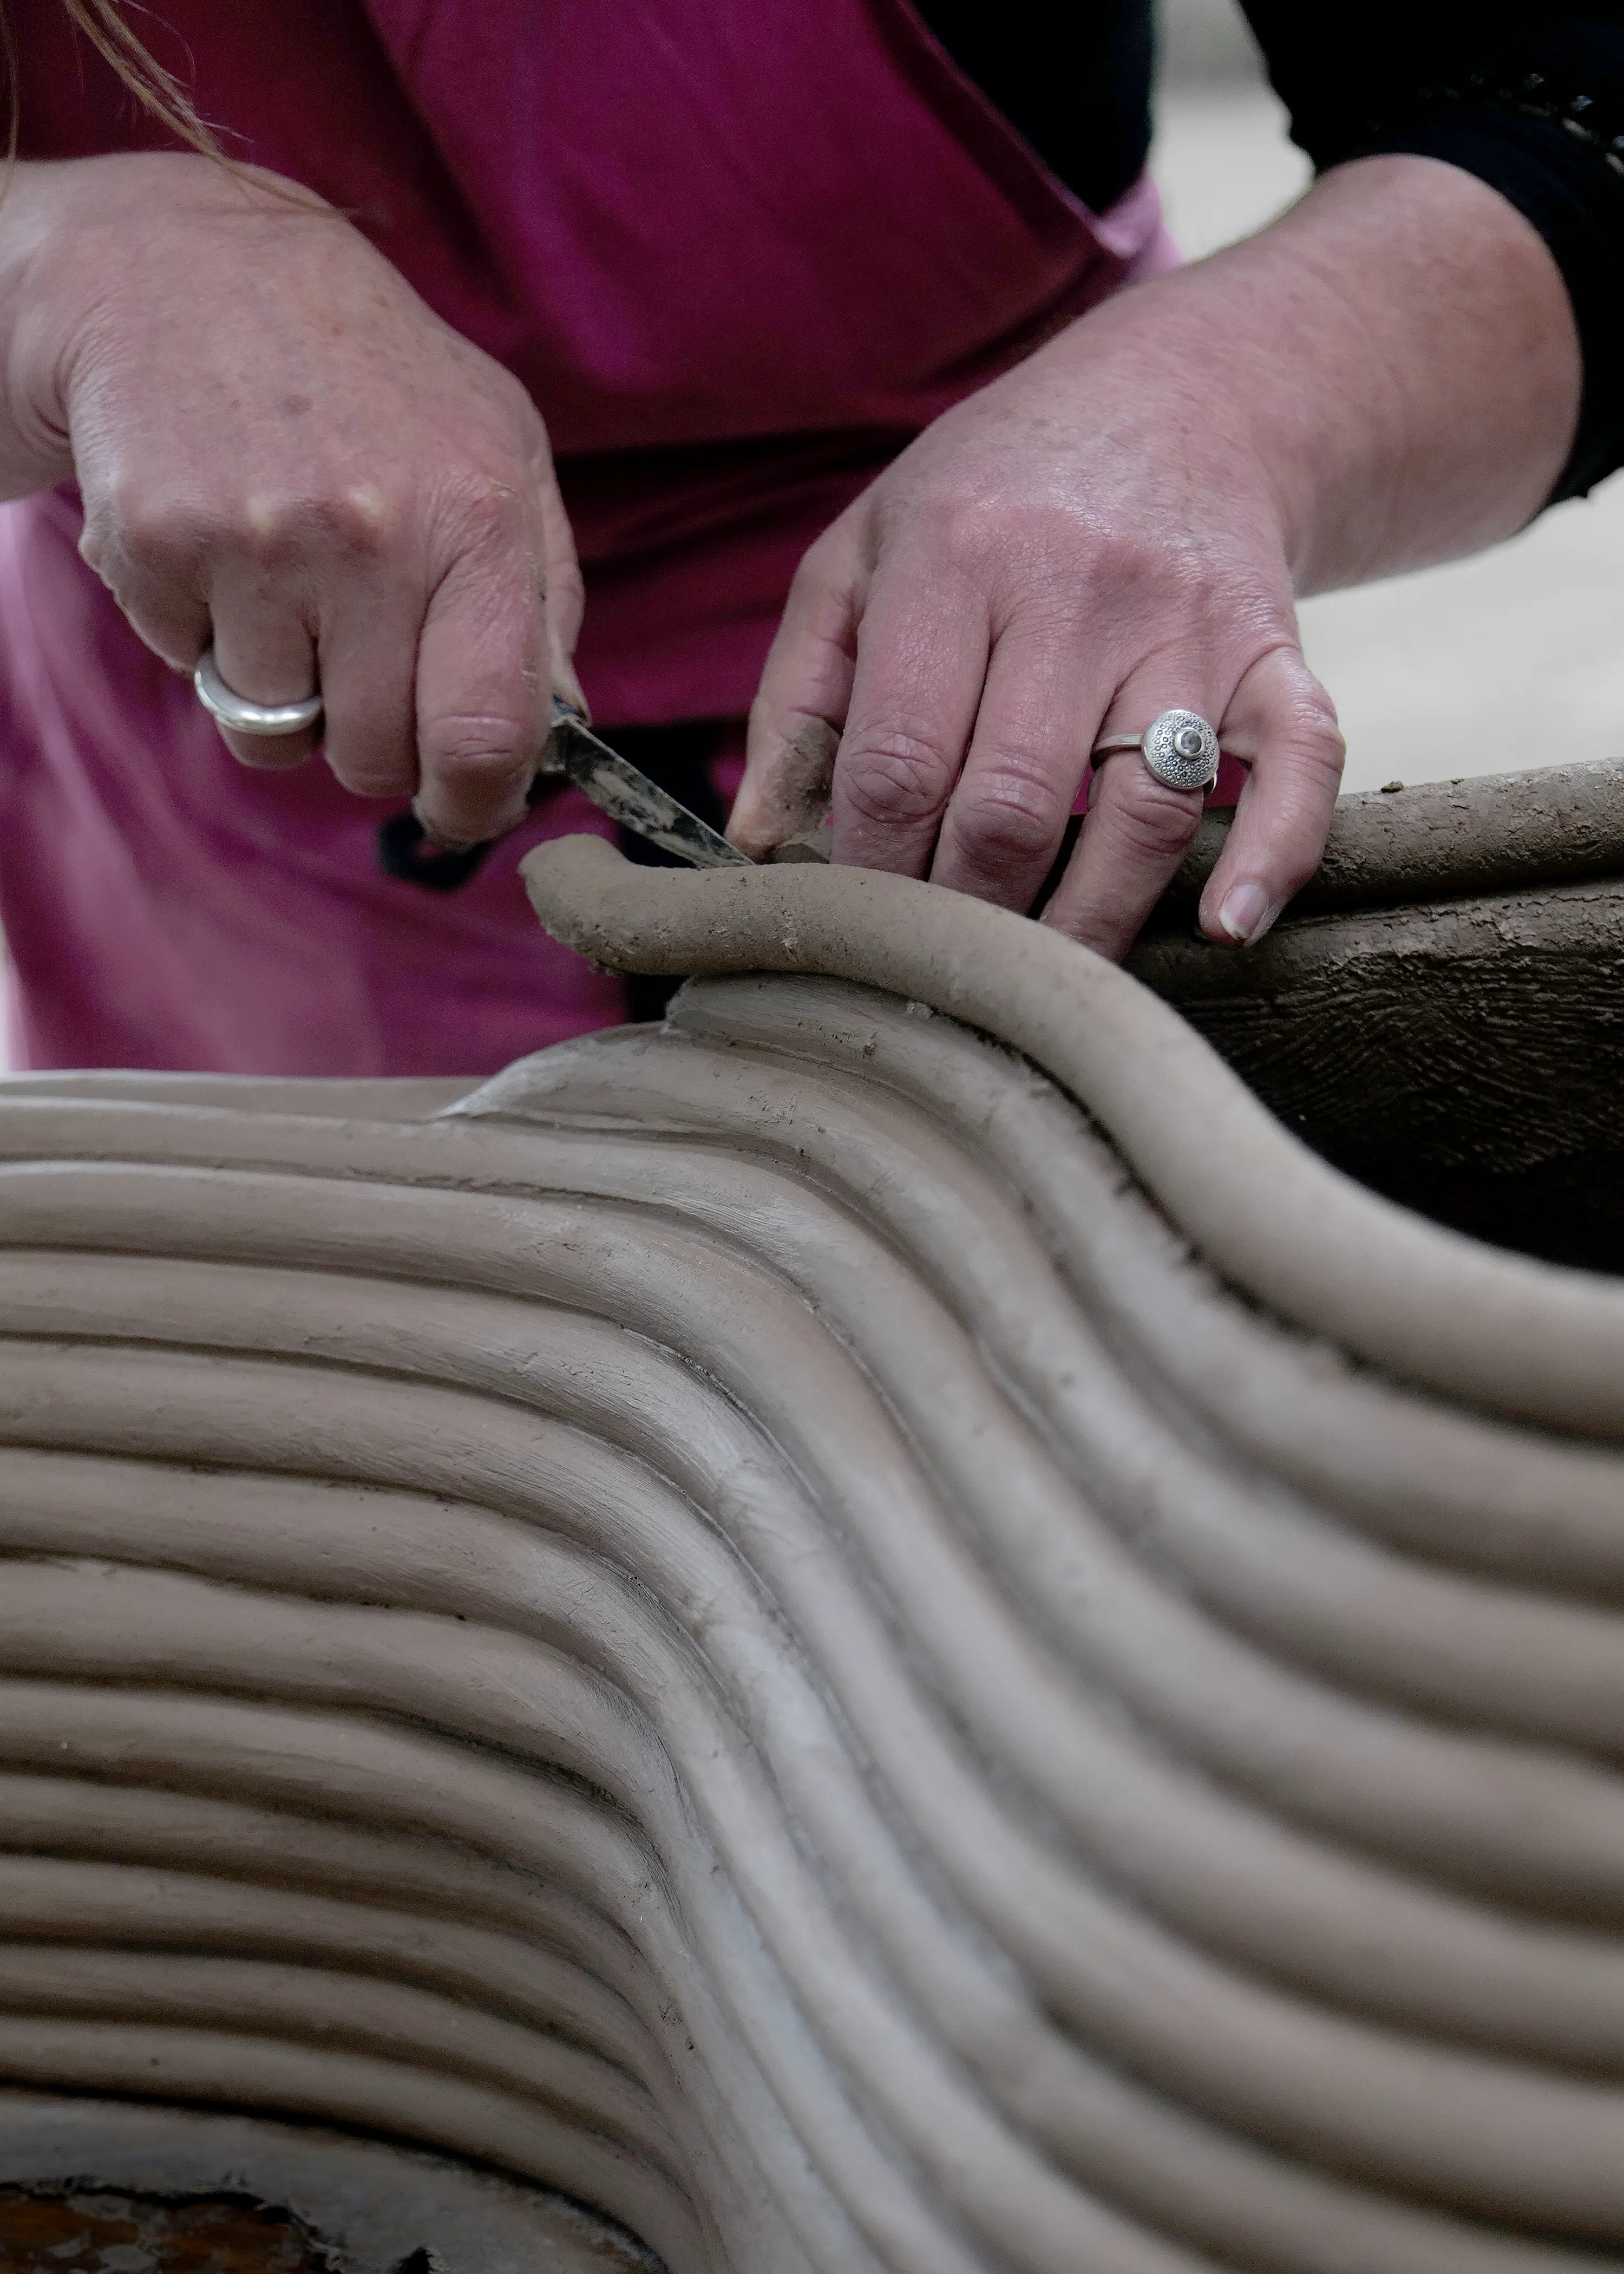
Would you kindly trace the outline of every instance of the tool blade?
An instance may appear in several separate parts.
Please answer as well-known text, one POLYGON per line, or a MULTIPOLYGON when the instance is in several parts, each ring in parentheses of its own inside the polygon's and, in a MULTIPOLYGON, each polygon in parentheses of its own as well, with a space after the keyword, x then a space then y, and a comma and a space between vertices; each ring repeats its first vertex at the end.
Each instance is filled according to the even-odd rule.
POLYGON ((637 768, 603 742, 572 712, 557 716, 549 743, 546 770, 560 772, 614 820, 650 842, 697 867, 752 865, 746 855, 637 768))

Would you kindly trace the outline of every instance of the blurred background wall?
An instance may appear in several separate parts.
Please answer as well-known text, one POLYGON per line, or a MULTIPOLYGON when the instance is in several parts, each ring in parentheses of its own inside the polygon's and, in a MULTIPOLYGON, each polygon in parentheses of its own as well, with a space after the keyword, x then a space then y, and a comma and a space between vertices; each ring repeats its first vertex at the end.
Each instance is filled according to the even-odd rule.
MULTIPOLYGON (((1307 601, 1300 613, 1306 654, 1335 700, 1349 744, 1349 790, 1620 754, 1624 742, 1624 474, 1591 495, 1553 509, 1520 537, 1475 560, 1307 601)), ((1247 28, 1231 0, 1161 0, 1161 89, 1153 163, 1174 232, 1189 257, 1198 257, 1262 225, 1307 184, 1308 163, 1286 139, 1282 112, 1266 85, 1247 28)))

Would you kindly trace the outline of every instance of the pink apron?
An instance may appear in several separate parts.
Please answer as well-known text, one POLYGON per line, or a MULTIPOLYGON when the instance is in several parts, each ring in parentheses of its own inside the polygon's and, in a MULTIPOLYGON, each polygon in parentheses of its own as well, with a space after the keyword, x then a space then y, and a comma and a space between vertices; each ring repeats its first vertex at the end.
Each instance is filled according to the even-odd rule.
MULTIPOLYGON (((309 183, 350 212, 437 312, 520 375, 547 418, 587 576, 581 674, 604 727, 741 717, 800 553, 913 433, 1071 315, 1175 258, 1147 178, 1101 218, 1073 200, 942 53, 903 0, 161 0, 141 27, 245 157, 309 183)), ((620 990, 538 933, 514 873, 519 852, 539 836, 605 825, 572 791, 554 797, 456 899, 384 877, 373 853, 380 809, 342 791, 318 760, 288 776, 237 768, 183 684, 147 652, 75 553, 77 507, 56 495, 0 513, 0 911, 11 957, 11 1062, 315 1073, 485 1073, 523 1052, 622 1016, 620 990)), ((101 64, 68 31, 59 0, 11 0, 19 34, 23 154, 63 157, 156 143, 101 64)))

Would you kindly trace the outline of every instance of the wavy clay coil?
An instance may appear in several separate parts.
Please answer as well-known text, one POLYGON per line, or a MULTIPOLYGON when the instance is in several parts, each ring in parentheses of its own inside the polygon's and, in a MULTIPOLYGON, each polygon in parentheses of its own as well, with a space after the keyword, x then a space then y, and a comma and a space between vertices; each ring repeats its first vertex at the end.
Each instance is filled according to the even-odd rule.
POLYGON ((13 1081, 0 1101, 0 2191, 86 2172, 298 2170, 314 2200, 346 2154, 388 2200, 442 2172, 440 2263, 488 2274, 515 2265, 632 2264, 645 2249, 678 2274, 1584 2274, 1624 2249, 1624 1282, 1492 1246, 1394 1205, 1320 1159, 1146 986, 1035 926, 906 880, 803 866, 692 875, 632 870, 595 840, 565 840, 525 864, 543 920, 599 963, 690 978, 664 1022, 549 1050, 481 1087, 99 1075, 13 1081))

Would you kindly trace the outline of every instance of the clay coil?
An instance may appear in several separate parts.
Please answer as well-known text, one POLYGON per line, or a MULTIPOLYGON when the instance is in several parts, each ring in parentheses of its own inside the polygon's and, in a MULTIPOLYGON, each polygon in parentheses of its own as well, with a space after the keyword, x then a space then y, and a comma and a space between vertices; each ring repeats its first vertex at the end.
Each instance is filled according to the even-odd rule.
MULTIPOLYGON (((326 1114, 306 1085, 19 1084, 0 1096, 0 2074, 35 2088, 140 2091, 379 2127, 586 2195, 694 2274, 911 2269, 1558 2270, 1624 2242, 1619 1467, 1593 1367, 1570 1432, 1439 1397, 1435 1374, 1477 1366, 1484 1337, 1443 1350, 1429 1389, 1379 1320, 1386 1373, 1360 1367, 1260 1308, 1246 1226, 1212 1257, 1133 1148, 1140 1089, 1059 1066, 1117 1149, 999 1043, 891 997, 818 978, 705 982, 658 1032, 602 1037, 399 1112, 358 1089, 326 1114), (1380 1439, 1375 1480, 1326 1449, 1325 1427, 1380 1439)), ((1426 1248, 1428 1287, 1497 1289, 1512 1316, 1602 1321, 1616 1291, 1475 1247, 1426 1248)), ((802 960, 880 964, 838 877, 802 960)), ((1165 1043, 1205 1128, 1231 1111, 1231 1082, 1181 1031, 1165 1043)), ((1356 1312, 1363 1281, 1329 1180, 1330 1276, 1356 1312)), ((1370 1201, 1391 1254, 1433 1236, 1370 1201)), ((1019 1043, 1043 1006, 982 1021, 1019 1043)), ((1129 990, 1106 1005, 1124 1033, 1142 1015, 1129 990)))
POLYGON ((573 837, 536 848, 523 865, 531 898, 555 936, 605 964, 653 972, 784 970, 857 979, 930 1005, 1012 1045, 1086 1103, 1154 1198, 1224 1276, 1296 1322, 1328 1335, 1389 1373, 1492 1410, 1603 1435, 1624 1433, 1624 1291, 1613 1283, 1500 1254, 1384 1204, 1305 1153, 1183 1021, 1121 971, 1009 912, 869 870, 815 874, 791 867, 700 876, 656 870, 645 881, 600 840, 573 837), (1260 1183, 1271 1194, 1267 1211, 1254 1206, 1260 1183))

